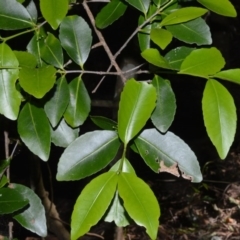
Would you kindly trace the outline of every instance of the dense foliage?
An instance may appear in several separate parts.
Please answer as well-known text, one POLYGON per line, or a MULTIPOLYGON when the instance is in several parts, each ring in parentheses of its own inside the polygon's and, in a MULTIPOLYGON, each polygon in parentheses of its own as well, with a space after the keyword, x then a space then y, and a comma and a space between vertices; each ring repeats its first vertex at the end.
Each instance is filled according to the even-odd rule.
MULTIPOLYGON (((236 10, 228 0, 208 0, 189 1, 173 0, 111 0, 94 16, 89 5, 99 3, 93 1, 61 0, 20 1, 12 0, 0 0, 0 113, 9 121, 17 121, 17 129, 20 139, 29 150, 43 161, 48 161, 52 144, 65 148, 59 160, 56 177, 58 181, 80 180, 101 171, 101 174, 93 179, 83 190, 76 201, 72 215, 71 226, 71 239, 77 239, 84 234, 104 216, 105 221, 113 221, 120 227, 128 225, 130 217, 139 225, 145 227, 150 239, 156 239, 159 224, 160 208, 155 196, 148 185, 138 177, 127 154, 129 148, 139 154, 152 171, 158 173, 167 172, 194 182, 201 182, 202 176, 197 157, 184 141, 168 130, 174 119, 177 103, 170 81, 163 78, 162 70, 177 74, 202 78, 206 83, 202 100, 202 109, 204 122, 207 132, 221 159, 226 157, 234 139, 237 119, 236 108, 232 96, 218 79, 240 84, 240 69, 224 69, 225 61, 220 51, 211 45, 212 41, 210 29, 206 22, 206 17, 211 11, 227 17, 236 17, 236 10), (83 81, 86 74, 95 74, 84 67, 91 52, 95 47, 102 47, 109 58, 111 63, 105 73, 119 76, 125 84, 120 98, 117 122, 102 116, 91 116, 91 120, 102 129, 79 135, 79 128, 89 116, 91 105, 91 99, 83 81), (139 50, 143 59, 150 64, 154 78, 150 81, 137 81, 133 78, 126 81, 127 74, 121 70, 116 60, 126 46, 136 35, 138 39, 139 50), (105 40, 102 31, 121 17, 124 18, 127 8, 134 8, 139 17, 137 28, 114 55, 105 40), (25 51, 16 50, 11 40, 25 38, 25 34, 30 37, 26 46, 21 46, 25 51), (73 9, 80 6, 84 9, 88 18, 70 14, 73 9), (121 146, 121 157, 115 160, 109 171, 102 173, 103 169, 112 162, 121 146), (169 49, 173 39, 178 39, 179 46, 169 49), (144 129, 145 124, 150 120, 155 128, 144 129), (79 75, 74 78, 70 77, 72 73, 79 75)), ((44 238, 47 234, 47 227, 44 208, 37 194, 26 186, 11 182, 6 173, 11 164, 12 154, 6 154, 6 159, 0 162, 0 214, 13 213, 14 218, 24 227, 44 238)), ((133 72, 139 71, 134 68, 129 70, 133 72)))

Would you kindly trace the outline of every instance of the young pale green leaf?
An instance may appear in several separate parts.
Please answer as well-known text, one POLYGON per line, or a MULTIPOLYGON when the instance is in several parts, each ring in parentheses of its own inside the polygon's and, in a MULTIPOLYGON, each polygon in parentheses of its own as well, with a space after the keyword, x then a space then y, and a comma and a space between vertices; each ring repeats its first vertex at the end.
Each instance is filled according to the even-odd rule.
POLYGON ((155 28, 151 30, 150 37, 152 41, 156 44, 162 49, 164 50, 170 43, 172 40, 172 34, 168 31, 164 29, 155 28))
POLYGON ((124 206, 130 217, 139 225, 145 227, 147 232, 151 239, 156 239, 158 231, 160 212, 158 201, 149 187, 144 181, 139 178, 134 174, 128 173, 123 173, 123 172, 118 175, 118 189, 120 197, 124 200, 124 206))
POLYGON ((181 65, 184 60, 194 49, 195 48, 191 48, 183 46, 182 47, 178 47, 169 51, 164 57, 168 62, 171 67, 176 70, 180 70, 181 65))
POLYGON ((32 54, 28 52, 22 51, 14 51, 14 53, 18 60, 20 68, 21 67, 27 68, 25 67, 31 68, 35 68, 37 64, 37 62, 36 57, 32 54))
POLYGON ((91 104, 90 102, 90 98, 81 77, 78 77, 71 81, 69 85, 70 101, 68 106, 65 112, 64 117, 67 123, 72 127, 77 127, 83 124, 83 123, 86 119, 87 118, 90 111, 91 104))
POLYGON ((52 89, 54 90, 54 92, 52 96, 46 103, 44 107, 44 109, 48 118, 50 122, 53 127, 56 127, 63 115, 69 103, 69 100, 70 98, 68 86, 65 76, 63 76, 59 78, 56 83, 56 88, 52 89))
POLYGON ((209 10, 197 7, 186 7, 177 10, 171 13, 163 19, 161 23, 160 24, 161 28, 163 26, 177 24, 189 21, 197 18, 205 14, 209 10))
POLYGON ((212 77, 218 78, 220 79, 229 81, 235 83, 240 84, 240 69, 232 69, 228 70, 225 70, 217 73, 212 77))
POLYGON ((225 63, 225 61, 220 51, 214 47, 207 49, 202 48, 194 50, 188 55, 182 63, 179 74, 187 74, 206 78, 210 75, 216 74, 218 72, 224 67, 225 63))
POLYGON ((22 196, 19 192, 14 189, 10 188, 1 188, 0 191, 0 215, 13 213, 14 212, 21 209, 27 205, 29 201, 28 202, 28 198, 22 196))
POLYGON ((237 118, 236 113, 236 109, 233 98, 226 88, 216 80, 208 80, 206 85, 204 91, 202 102, 203 115, 204 119, 204 123, 209 137, 216 148, 221 159, 225 159, 234 139, 236 131, 236 122, 237 118))
POLYGON ((95 173, 106 167, 115 156, 119 148, 120 144, 117 133, 114 131, 103 130, 101 131, 96 131, 87 133, 79 137, 66 148, 61 157, 58 164, 57 180, 61 181, 76 180, 82 179, 95 173))
POLYGON ((172 123, 173 122, 176 110, 176 101, 174 93, 169 82, 169 81, 163 79, 158 76, 154 76, 152 83, 155 88, 156 88, 157 94, 157 100, 156 107, 153 112, 151 118, 152 121, 155 127, 162 132, 166 132, 172 123))
POLYGON ((95 20, 96 22, 96 26, 101 29, 105 28, 110 25, 115 21, 121 17, 125 12, 127 8, 127 5, 122 1, 118 0, 114 0, 110 2, 105 6, 104 6, 101 10, 97 15, 95 20))
POLYGON ((40 50, 42 59, 48 63, 58 68, 63 69, 63 53, 62 48, 60 42, 53 34, 49 33, 48 34, 48 35, 44 42, 44 44, 41 48, 40 50))
POLYGON ((90 118, 94 123, 96 125, 102 129, 107 130, 113 130, 117 129, 117 122, 116 122, 111 119, 101 116, 90 116, 90 118))
POLYGON ((22 88, 28 93, 39 99, 43 97, 49 90, 53 88, 55 82, 56 76, 55 77, 56 71, 56 70, 53 66, 49 65, 44 67, 32 69, 33 68, 26 68, 22 67, 19 74, 19 81, 22 88))
POLYGON ((65 17, 60 26, 60 33, 59 37, 62 45, 68 54, 72 59, 74 61, 75 61, 82 69, 84 64, 88 57, 91 47, 92 41, 92 37, 91 30, 88 25, 83 18, 75 15, 71 16, 65 17))
POLYGON ((210 10, 221 15, 231 17, 236 17, 237 15, 237 13, 234 7, 230 1, 228 0, 219 0, 215 1, 211 0, 197 0, 198 2, 210 10))
POLYGON ((150 0, 126 0, 127 2, 135 8, 137 9, 146 15, 148 11, 150 4, 150 0))
POLYGON ((154 171, 157 172, 161 171, 160 167, 163 162, 166 168, 178 167, 182 174, 183 178, 190 180, 193 182, 202 182, 202 175, 200 169, 199 164, 196 157, 194 153, 184 141, 169 131, 164 135, 160 133, 155 129, 147 129, 142 132, 134 142, 136 145, 141 156, 149 167, 154 171))
POLYGON ((162 57, 157 49, 150 48, 145 50, 141 53, 141 55, 145 60, 154 65, 162 68, 171 69, 171 67, 163 56, 162 57))
POLYGON ((15 191, 16 191, 20 194, 22 198, 27 199, 29 200, 29 204, 30 206, 25 211, 14 216, 14 219, 18 221, 23 227, 33 232, 42 237, 46 237, 47 235, 47 228, 46 223, 45 210, 42 204, 40 199, 32 190, 25 186, 18 184, 13 183, 15 184, 11 184, 11 185, 15 191))
POLYGON ((47 161, 49 157, 51 141, 51 135, 49 122, 43 109, 37 107, 30 103, 26 103, 20 113, 18 119, 18 132, 22 140, 29 149, 31 151, 40 158, 45 161, 47 161))
POLYGON ((134 136, 136 136, 146 123, 155 107, 156 98, 156 91, 154 87, 144 82, 138 82, 133 79, 131 79, 126 82, 125 86, 121 95, 119 106, 118 117, 118 130, 120 139, 124 142, 125 146, 134 136))
POLYGON ((68 11, 68 0, 40 0, 40 6, 41 12, 43 16, 46 20, 51 26, 55 31, 66 15, 68 11))
POLYGON ((124 227, 130 224, 129 217, 126 212, 123 206, 123 204, 122 200, 119 196, 118 191, 116 191, 115 196, 107 213, 105 218, 104 219, 105 222, 115 222, 116 226, 120 227, 124 227))
POLYGON ((38 11, 36 6, 34 2, 34 0, 30 0, 29 4, 26 6, 26 8, 31 17, 32 22, 36 23, 38 18, 38 11))
MULTIPOLYGON (((152 26, 152 24, 147 24, 141 29, 142 30, 138 32, 138 40, 139 46, 141 51, 143 51, 149 48, 150 48, 150 44, 151 40, 150 37, 150 33, 152 26)), ((145 17, 142 15, 140 15, 139 18, 138 22, 138 26, 142 25, 145 21, 145 17)))
MULTIPOLYGON (((135 174, 135 171, 133 167, 130 163, 127 158, 124 158, 122 165, 121 173, 122 172, 132 173, 135 174)), ((118 161, 113 165, 109 171, 119 172, 119 168, 121 163, 121 160, 118 161)))
POLYGON ((89 231, 91 227, 97 223, 101 219, 103 215, 106 211, 110 204, 114 196, 116 190, 117 182, 117 174, 113 172, 107 172, 93 179, 83 190, 75 203, 74 208, 72 215, 71 226, 71 239, 75 240, 89 231))
POLYGON ((201 18, 198 18, 191 21, 179 24, 174 25, 166 26, 167 30, 172 33, 173 36, 181 41, 185 42, 185 43, 201 45, 210 45, 212 42, 211 34, 210 29, 206 22, 201 18))
POLYGON ((0 29, 7 30, 14 30, 27 28, 34 27, 34 23, 33 23, 30 15, 26 8, 21 4, 15 0, 1 0, 0 3, 0 29))
POLYGON ((4 43, 0 44, 0 113, 2 114, 9 119, 14 120, 16 120, 18 115, 20 105, 21 101, 21 97, 20 93, 16 90, 15 84, 19 74, 19 72, 18 68, 19 64, 17 59, 14 53, 8 45, 4 43))
POLYGON ((63 118, 55 129, 51 129, 51 138, 53 143, 57 146, 66 148, 67 147, 78 137, 79 132, 79 128, 74 129, 68 126, 63 118))

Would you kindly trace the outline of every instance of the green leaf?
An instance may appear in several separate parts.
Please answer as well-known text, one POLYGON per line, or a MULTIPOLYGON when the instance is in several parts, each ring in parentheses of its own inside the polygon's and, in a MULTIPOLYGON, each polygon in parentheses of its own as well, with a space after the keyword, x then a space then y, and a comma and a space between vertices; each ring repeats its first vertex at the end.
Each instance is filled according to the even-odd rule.
POLYGON ((31 151, 42 159, 42 160, 47 161, 49 157, 51 140, 50 126, 47 118, 45 113, 43 109, 37 107, 32 104, 28 103, 26 103, 21 111, 19 116, 18 119, 18 132, 22 140, 29 149, 31 151))
POLYGON ((60 26, 60 33, 59 37, 62 45, 68 54, 72 59, 74 61, 75 61, 82 69, 84 64, 88 57, 91 47, 92 41, 92 37, 91 30, 88 25, 83 18, 75 15, 71 16, 65 17, 60 26))
MULTIPOLYGON (((160 133, 155 129, 147 129, 142 132, 135 141, 134 141, 142 158, 143 158, 146 163, 153 171, 157 172, 161 171, 160 167, 163 162, 167 169, 175 166, 178 174, 177 165, 182 174, 182 177, 192 181, 193 182, 202 182, 202 175, 200 169, 199 164, 196 157, 194 153, 184 141, 169 131, 164 135, 160 133)), ((175 174, 173 175, 180 176, 175 174)))
POLYGON ((137 9, 146 15, 148 11, 150 4, 150 0, 126 0, 127 2, 135 8, 137 9))
POLYGON ((68 11, 68 0, 40 0, 40 8, 43 16, 51 26, 55 31, 66 15, 68 11))
POLYGON ((63 53, 62 48, 60 42, 53 34, 49 33, 48 34, 48 35, 44 42, 44 44, 41 48, 40 50, 42 59, 48 63, 58 68, 63 69, 63 53))
POLYGON ((64 120, 65 119, 62 119, 58 126, 54 129, 51 130, 51 134, 52 142, 57 146, 66 148, 67 147, 77 138, 79 133, 79 129, 74 129, 68 126, 64 120))
POLYGON ((198 2, 210 10, 221 15, 231 17, 236 17, 237 15, 237 13, 234 7, 229 0, 220 0, 216 1, 208 0, 197 0, 198 2))
POLYGON ((100 131, 89 132, 79 137, 66 148, 61 157, 58 164, 57 180, 60 181, 76 180, 84 178, 97 172, 106 167, 115 156, 119 148, 120 144, 117 133, 114 131, 102 130, 100 131))
POLYGON ((65 76, 63 76, 59 78, 56 83, 56 88, 54 88, 54 92, 52 96, 46 103, 44 107, 44 109, 50 122, 53 127, 56 127, 63 115, 69 103, 69 100, 70 98, 68 86, 65 76))
POLYGON ((168 61, 168 64, 173 68, 171 69, 180 70, 181 65, 184 60, 194 49, 195 48, 191 48, 183 46, 182 47, 178 47, 169 51, 165 56, 164 58, 168 61))
POLYGON ((21 196, 22 198, 30 200, 29 201, 29 203, 30 207, 23 212, 14 216, 14 219, 18 221, 23 227, 33 232, 42 237, 46 237, 47 235, 47 229, 46 222, 45 211, 40 199, 32 190, 25 186, 18 184, 12 184, 13 189, 18 192, 21 196))
POLYGON ((112 130, 117 129, 117 123, 114 121, 108 118, 101 116, 90 116, 90 118, 94 123, 96 125, 102 129, 107 130, 112 130))
POLYGON ((154 87, 150 85, 145 82, 138 82, 133 79, 131 79, 126 82, 125 86, 121 95, 118 114, 118 120, 119 126, 118 124, 119 138, 123 141, 125 145, 141 130, 146 123, 155 107, 156 97, 156 91, 154 87))
POLYGON ((128 173, 120 173, 118 176, 118 189, 120 197, 124 200, 124 206, 128 213, 131 218, 139 225, 145 227, 147 232, 151 239, 156 239, 158 231, 160 212, 158 201, 149 187, 144 181, 139 178, 134 174, 128 173))
POLYGON ((83 190, 81 194, 78 198, 74 207, 72 215, 71 228, 71 239, 74 240, 78 239, 81 236, 88 232, 90 228, 94 225, 100 220, 110 204, 116 190, 117 180, 117 174, 113 172, 107 172, 93 179, 83 190))
MULTIPOLYGON (((121 168, 121 172, 124 172, 131 173, 135 174, 135 171, 133 167, 130 163, 127 158, 124 158, 123 161, 121 168)), ((113 165, 109 171, 119 172, 119 168, 121 163, 121 160, 118 161, 113 165)))
POLYGON ((31 0, 27 6, 26 7, 27 10, 31 17, 32 22, 36 23, 38 18, 38 11, 36 6, 33 0, 31 0))
POLYGON ((9 183, 9 182, 8 178, 4 175, 2 175, 2 177, 0 179, 0 188, 4 187, 5 185, 9 183))
POLYGON ((96 26, 101 29, 105 28, 110 25, 115 21, 121 17, 125 12, 127 8, 127 5, 123 2, 119 0, 112 0, 112 1, 102 8, 101 10, 97 15, 95 20, 96 22, 96 26))
POLYGON ((154 65, 159 67, 168 69, 172 68, 170 66, 164 57, 160 55, 159 51, 156 49, 151 48, 144 50, 141 54, 141 55, 145 60, 154 65))
POLYGON ((33 68, 26 68, 22 67, 19 74, 19 81, 22 88, 28 93, 39 99, 43 97, 54 85, 56 76, 55 77, 56 71, 56 70, 53 66, 49 65, 44 67, 32 69, 33 68))
POLYGON ((176 24, 186 22, 197 18, 205 14, 209 10, 197 7, 186 7, 177 10, 171 13, 163 19, 161 23, 160 24, 161 28, 163 26, 176 24))
POLYGON ((19 192, 11 188, 1 188, 0 191, 0 215, 13 213, 14 212, 21 209, 27 205, 29 201, 28 202, 28 198, 23 197, 19 192))
POLYGON ((161 7, 162 6, 170 0, 154 0, 152 1, 156 4, 157 8, 161 7))
POLYGON ((218 72, 224 67, 225 63, 225 61, 220 51, 214 47, 207 49, 202 48, 194 50, 186 57, 181 66, 179 74, 187 74, 195 76, 203 77, 205 78, 209 76, 207 75, 212 75, 217 73, 218 72))
POLYGON ((224 86, 215 80, 208 80, 206 85, 204 91, 202 102, 203 115, 204 119, 204 123, 209 137, 216 148, 221 159, 226 158, 228 152, 233 141, 236 130, 236 122, 237 118, 236 113, 236 108, 233 99, 231 95, 224 86))
POLYGON ((231 70, 227 70, 216 73, 213 77, 218 78, 220 79, 229 81, 235 83, 240 84, 240 69, 229 69, 231 70))
POLYGON ((10 158, 9 158, 5 160, 0 160, 0 179, 4 173, 4 172, 8 166, 9 166, 11 161, 10 162, 10 158))
POLYGON ((14 53, 18 60, 19 64, 20 67, 27 68, 25 67, 30 68, 35 68, 37 64, 37 62, 36 57, 32 54, 28 52, 22 51, 14 51, 14 53))
POLYGON ((213 42, 212 41, 210 29, 205 21, 201 18, 197 18, 197 19, 184 23, 174 25, 166 26, 167 30, 172 33, 173 36, 181 41, 185 42, 185 43, 201 45, 209 45, 213 42))
POLYGON ((115 196, 107 213, 105 219, 104 217, 104 221, 108 222, 112 222, 114 221, 117 226, 120 227, 124 227, 130 224, 129 217, 128 217, 126 212, 123 206, 123 203, 119 196, 118 191, 116 191, 115 196))
POLYGON ((166 132, 173 122, 176 110, 176 101, 174 93, 171 87, 170 82, 163 79, 158 76, 155 76, 152 82, 153 86, 156 88, 157 94, 157 100, 156 107, 153 112, 151 118, 152 121, 155 127, 162 132, 166 132))
POLYGON ((20 93, 16 90, 15 84, 18 77, 19 72, 18 67, 19 64, 17 59, 13 52, 7 44, 3 43, 1 44, 0 45, 0 113, 4 115, 7 118, 12 120, 16 120, 18 115, 20 105, 21 101, 21 97, 20 93))
POLYGON ((70 101, 68 106, 65 112, 64 117, 67 123, 72 127, 77 127, 83 124, 83 123, 86 119, 87 118, 90 111, 91 104, 90 103, 90 98, 81 77, 78 77, 71 81, 69 85, 70 101))
POLYGON ((164 29, 161 29, 155 28, 151 30, 150 36, 152 41, 156 44, 162 49, 164 49, 169 45, 172 40, 172 34, 168 31, 164 29))
MULTIPOLYGON (((142 31, 138 31, 138 39, 140 50, 143 51, 149 48, 150 48, 150 39, 151 41, 150 37, 150 33, 152 26, 152 24, 147 24, 140 30, 142 31)), ((138 26, 142 25, 145 21, 145 17, 142 15, 140 15, 139 18, 138 22, 138 26)))
POLYGON ((34 23, 30 20, 32 20, 30 15, 26 8, 21 4, 15 0, 1 0, 0 3, 0 29, 7 30, 14 30, 27 28, 32 27, 34 27, 34 23))

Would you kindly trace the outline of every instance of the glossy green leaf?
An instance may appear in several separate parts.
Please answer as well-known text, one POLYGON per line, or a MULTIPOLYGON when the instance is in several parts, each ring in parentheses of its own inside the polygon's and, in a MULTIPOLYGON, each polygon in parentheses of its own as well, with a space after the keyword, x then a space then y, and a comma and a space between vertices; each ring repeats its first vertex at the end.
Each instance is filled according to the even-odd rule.
POLYGON ((71 239, 75 240, 89 231, 91 227, 97 223, 100 220, 110 204, 116 190, 117 182, 117 174, 113 172, 107 172, 95 178, 85 187, 76 201, 72 215, 71 226, 71 239))
POLYGON ((236 113, 236 109, 233 98, 226 88, 216 80, 208 80, 204 90, 202 105, 204 121, 205 126, 209 137, 216 148, 221 159, 227 158, 226 157, 234 139, 235 134, 236 130, 236 122, 237 118, 236 113))
POLYGON ((234 7, 230 1, 228 0, 220 0, 216 1, 210 0, 197 0, 197 1, 210 10, 221 15, 231 17, 236 17, 237 15, 237 13, 234 7))
POLYGON ((218 78, 220 79, 229 81, 235 83, 240 84, 240 69, 232 69, 228 70, 225 70, 217 73, 212 77, 218 78))
POLYGON ((117 122, 116 122, 111 119, 101 116, 90 116, 90 118, 94 123, 96 125, 102 129, 107 130, 113 130, 117 129, 117 122))
POLYGON ((154 87, 150 85, 145 82, 138 82, 133 79, 131 79, 126 82, 125 86, 121 95, 118 114, 118 130, 120 139, 124 142, 125 145, 141 130, 146 123, 155 107, 156 98, 156 91, 154 87))
POLYGON ((183 46, 182 47, 178 47, 169 51, 164 57, 168 62, 168 64, 173 68, 171 69, 180 70, 181 65, 184 60, 194 49, 195 48, 191 48, 183 46))
POLYGON ((225 63, 225 61, 220 51, 214 47, 207 49, 205 48, 193 50, 185 59, 182 63, 179 73, 183 74, 187 74, 195 76, 204 77, 208 77, 208 75, 212 75, 217 73, 218 72, 224 67, 225 63))
MULTIPOLYGON (((152 27, 152 24, 148 24, 144 26, 141 30, 141 31, 138 32, 138 40, 139 46, 141 51, 143 51, 149 48, 150 48, 150 41, 151 43, 150 35, 150 31, 152 27)), ((139 25, 143 24, 145 21, 145 17, 142 15, 139 16, 138 25, 139 25)))
POLYGON ((88 57, 91 47, 92 41, 92 37, 91 30, 88 25, 83 18, 75 15, 71 16, 65 17, 60 26, 60 33, 59 37, 62 45, 68 54, 72 59, 74 61, 75 61, 82 69, 84 64, 88 57))
POLYGON ((17 0, 17 2, 22 3, 26 0, 17 0))
MULTIPOLYGON (((127 158, 124 158, 122 165, 121 173, 122 172, 132 173, 135 174, 135 171, 133 167, 130 163, 127 158)), ((109 171, 112 171, 119 172, 119 168, 121 163, 121 160, 118 161, 113 165, 109 171)))
POLYGON ((176 102, 175 95, 172 89, 169 81, 163 79, 156 75, 153 79, 152 83, 155 88, 156 88, 157 94, 157 100, 156 107, 153 112, 151 118, 152 121, 155 127, 162 132, 166 132, 173 122, 176 111, 176 102))
POLYGON ((163 26, 177 24, 189 21, 197 18, 205 14, 208 10, 203 8, 195 7, 186 7, 177 10, 171 13, 164 18, 160 24, 160 26, 163 26))
POLYGON ((194 153, 184 141, 169 131, 164 135, 159 132, 155 129, 147 129, 142 132, 135 141, 134 141, 136 145, 141 156, 149 167, 155 172, 159 172, 160 166, 162 161, 167 168, 170 168, 175 165, 177 166, 182 174, 182 177, 192 181, 193 182, 202 182, 202 175, 200 169, 199 164, 196 157, 194 153))
POLYGON ((76 180, 84 178, 97 172, 106 167, 115 156, 119 148, 120 144, 117 133, 114 131, 103 130, 99 131, 89 132, 79 137, 66 148, 61 157, 58 164, 57 180, 61 181, 76 180))
POLYGON ((146 15, 148 11, 150 3, 150 0, 126 0, 127 2, 135 8, 137 9, 146 15))
POLYGON ((77 138, 79 133, 79 129, 78 128, 74 129, 68 126, 65 121, 63 118, 56 128, 51 130, 51 134, 52 142, 57 146, 66 148, 68 146, 77 138))
POLYGON ((5 160, 0 160, 0 179, 4 173, 4 172, 8 166, 9 166, 11 161, 10 162, 10 158, 5 160))
POLYGON ((210 45, 212 42, 211 34, 210 29, 205 21, 201 18, 197 18, 197 19, 187 22, 179 24, 174 25, 166 26, 167 30, 171 32, 173 36, 183 42, 191 44, 204 45, 210 45))
POLYGON ((77 127, 83 124, 83 123, 86 119, 87 118, 90 111, 90 98, 83 82, 81 78, 79 77, 78 77, 71 81, 69 85, 70 101, 68 106, 64 115, 64 117, 67 123, 72 127, 77 127))
POLYGON ((170 0, 154 0, 153 1, 156 5, 158 9, 161 5, 162 6, 170 0))
POLYGON ((15 0, 1 0, 0 3, 0 29, 9 30, 14 30, 27 28, 34 27, 34 23, 32 22, 30 14, 24 6, 15 0))
POLYGON ((165 49, 170 43, 172 40, 172 34, 168 31, 164 29, 161 29, 155 28, 151 30, 150 37, 153 42, 158 45, 161 49, 165 49))
POLYGON ((139 225, 145 227, 147 232, 151 239, 156 239, 158 231, 160 212, 158 201, 149 187, 144 181, 139 178, 134 174, 128 173, 120 173, 118 176, 118 189, 120 197, 124 200, 124 206, 130 217, 139 225))
POLYGON ((7 177, 5 176, 7 175, 2 175, 2 177, 0 177, 0 188, 4 187, 5 185, 9 183, 9 181, 7 177))
POLYGON ((39 99, 43 97, 54 85, 56 77, 55 74, 56 74, 56 70, 53 66, 49 65, 48 66, 44 66, 46 67, 31 69, 33 68, 24 68, 22 67, 19 74, 19 81, 22 88, 28 93, 39 99))
POLYGON ((50 122, 53 127, 56 127, 63 115, 69 103, 69 100, 70 98, 68 86, 65 76, 63 76, 59 78, 56 83, 56 88, 53 89, 54 92, 50 99, 47 101, 44 107, 44 109, 50 122))
POLYGON ((58 28, 59 25, 62 21, 66 15, 68 11, 68 0, 40 0, 40 6, 41 12, 43 16, 51 26, 54 30, 58 28))
POLYGON ((45 211, 40 199, 34 192, 34 191, 25 186, 18 184, 12 184, 13 189, 18 192, 21 196, 22 198, 27 199, 29 200, 29 204, 30 206, 25 211, 14 216, 14 219, 18 221, 23 227, 33 232, 42 237, 46 237, 47 235, 47 229, 46 222, 45 211))
POLYGON ((115 222, 116 226, 120 227, 124 227, 130 224, 129 217, 128 217, 126 212, 123 206, 123 202, 121 198, 119 196, 118 191, 116 191, 115 196, 107 213, 105 219, 104 217, 104 221, 109 222, 115 222))
POLYGON ((31 68, 35 68, 37 64, 37 60, 35 56, 32 54, 28 52, 22 51, 14 51, 14 53, 18 60, 19 64, 20 67, 27 68, 25 67, 31 68))
POLYGON ((141 55, 145 60, 154 65, 159 67, 168 69, 172 68, 170 66, 164 57, 160 55, 159 51, 156 49, 151 48, 144 50, 141 54, 141 55))
POLYGON ((58 68, 63 69, 63 53, 62 48, 60 42, 53 34, 49 33, 48 34, 48 35, 44 42, 44 44, 41 48, 40 50, 42 59, 48 63, 58 68))
POLYGON ((26 7, 27 10, 31 17, 32 22, 36 23, 38 18, 38 11, 36 6, 34 2, 34 0, 30 0, 30 1, 26 7))
POLYGON ((16 120, 18 115, 20 105, 21 101, 21 97, 20 93, 16 90, 15 84, 18 77, 19 72, 18 67, 19 64, 17 59, 13 52, 7 44, 3 43, 1 44, 0 45, 0 113, 4 115, 7 118, 12 120, 16 120))
POLYGON ((105 28, 110 25, 115 21, 121 17, 125 12, 127 8, 127 6, 123 1, 117 0, 112 0, 105 6, 101 9, 101 10, 97 15, 95 20, 96 22, 96 26, 101 29, 105 28))
POLYGON ((13 213, 14 212, 21 209, 26 206, 27 206, 28 202, 28 198, 23 197, 19 192, 11 188, 1 188, 0 191, 0 215, 13 213))
POLYGON ((18 132, 22 140, 29 149, 31 151, 40 158, 45 161, 47 161, 49 157, 51 140, 50 126, 47 118, 45 113, 43 109, 37 107, 32 104, 28 103, 26 103, 20 113, 18 119, 18 132))

